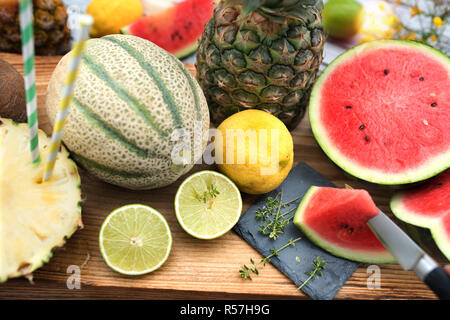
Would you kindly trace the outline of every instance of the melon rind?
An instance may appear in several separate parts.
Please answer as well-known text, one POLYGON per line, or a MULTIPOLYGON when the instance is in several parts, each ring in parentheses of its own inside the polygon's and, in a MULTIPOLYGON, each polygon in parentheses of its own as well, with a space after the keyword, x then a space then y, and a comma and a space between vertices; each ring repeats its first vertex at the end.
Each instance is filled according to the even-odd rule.
POLYGON ((369 50, 375 50, 381 47, 386 48, 391 47, 416 49, 441 62, 448 70, 450 75, 450 59, 440 51, 429 46, 418 42, 405 40, 380 40, 362 44, 355 47, 338 56, 321 74, 315 83, 312 90, 309 106, 309 117, 312 131, 317 142, 328 157, 338 166, 352 176, 373 183, 383 185, 399 185, 413 183, 425 180, 438 174, 450 167, 450 149, 424 163, 417 168, 398 174, 387 173, 380 170, 368 168, 357 163, 348 158, 336 148, 330 138, 327 136, 325 128, 321 125, 319 110, 321 96, 320 93, 322 86, 328 75, 343 62, 364 51, 369 50))
POLYGON ((446 211, 442 212, 442 215, 433 217, 427 217, 406 207, 404 204, 404 200, 408 193, 408 190, 398 192, 391 198, 390 205, 391 210, 398 219, 416 226, 429 229, 436 245, 448 260, 450 260, 450 235, 446 233, 444 226, 446 222, 450 222, 450 208, 446 211))
POLYGON ((412 224, 416 226, 427 228, 431 228, 438 223, 441 219, 441 217, 435 217, 429 218, 409 210, 404 206, 403 201, 403 192, 398 192, 391 198, 390 205, 391 210, 396 217, 405 222, 412 224))
POLYGON ((324 239, 306 224, 303 222, 303 214, 311 198, 320 188, 312 185, 303 198, 297 210, 293 221, 296 226, 300 228, 303 233, 314 243, 318 246, 336 256, 355 261, 367 263, 372 263, 389 264, 396 263, 395 259, 389 252, 377 253, 362 250, 348 249, 338 246, 324 239))
POLYGON ((443 223, 436 223, 435 225, 430 228, 431 233, 433 238, 434 239, 436 244, 441 251, 450 262, 450 235, 449 235, 445 232, 443 223))

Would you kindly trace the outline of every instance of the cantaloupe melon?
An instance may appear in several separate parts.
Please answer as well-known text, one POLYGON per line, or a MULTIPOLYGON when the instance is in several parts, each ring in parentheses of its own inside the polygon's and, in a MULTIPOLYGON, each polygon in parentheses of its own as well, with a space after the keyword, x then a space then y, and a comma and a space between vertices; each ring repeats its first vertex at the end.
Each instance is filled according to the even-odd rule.
MULTIPOLYGON (((147 40, 127 35, 114 35, 88 41, 82 59, 64 132, 63 141, 76 161, 90 172, 109 183, 132 189, 151 189, 168 185, 190 170, 195 162, 206 146, 206 141, 196 136, 197 144, 201 141, 201 152, 194 152, 194 132, 197 127, 204 133, 209 127, 209 115, 206 100, 197 82, 178 59, 147 40), (191 148, 191 161, 181 165, 174 162, 172 154, 179 141, 175 140, 172 135, 175 129, 183 129, 190 134, 186 142, 191 148)), ((47 109, 50 120, 54 120, 70 56, 65 55, 57 66, 51 78, 47 93, 47 109)))

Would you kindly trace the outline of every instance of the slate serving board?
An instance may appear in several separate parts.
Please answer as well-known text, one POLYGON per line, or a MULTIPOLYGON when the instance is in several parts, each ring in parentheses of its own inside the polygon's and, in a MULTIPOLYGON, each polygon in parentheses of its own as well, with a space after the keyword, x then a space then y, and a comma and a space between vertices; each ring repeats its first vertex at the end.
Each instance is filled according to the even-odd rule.
MULTIPOLYGON (((274 197, 283 189, 283 203, 300 196, 302 198, 311 186, 334 186, 331 182, 305 163, 298 163, 292 170, 280 187, 258 199, 242 216, 234 229, 240 236, 263 255, 267 256, 271 254, 271 249, 278 249, 290 241, 302 237, 295 245, 288 247, 270 259, 271 263, 294 282, 299 287, 309 276, 304 272, 312 270, 312 262, 319 256, 327 263, 322 276, 309 281, 301 290, 308 295, 313 299, 328 300, 333 298, 342 286, 358 267, 359 263, 336 257, 318 247, 310 241, 303 234, 291 221, 286 227, 284 233, 275 240, 261 234, 258 230, 261 222, 255 219, 255 211, 259 208, 263 207, 267 198, 274 197), (300 257, 300 262, 295 258, 300 257)), ((298 206, 300 200, 282 210, 284 212, 298 206)), ((260 277, 265 276, 262 272, 260 277)))

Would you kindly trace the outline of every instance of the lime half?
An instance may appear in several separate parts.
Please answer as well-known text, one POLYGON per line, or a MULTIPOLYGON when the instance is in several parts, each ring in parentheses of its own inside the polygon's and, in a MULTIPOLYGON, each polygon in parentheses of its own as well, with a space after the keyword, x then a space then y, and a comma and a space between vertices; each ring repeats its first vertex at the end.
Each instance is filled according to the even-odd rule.
POLYGON ((176 216, 180 224, 185 231, 196 238, 205 239, 213 239, 221 236, 230 230, 237 222, 241 214, 242 208, 242 198, 239 190, 233 182, 225 176, 217 172, 211 171, 200 171, 190 176, 180 185, 175 198, 175 208, 176 216))
POLYGON ((165 219, 159 212, 148 206, 136 204, 121 207, 113 211, 105 220, 101 228, 99 236, 99 244, 102 255, 107 265, 117 272, 128 275, 139 275, 151 272, 159 268, 167 259, 171 250, 172 238, 168 224, 165 219))

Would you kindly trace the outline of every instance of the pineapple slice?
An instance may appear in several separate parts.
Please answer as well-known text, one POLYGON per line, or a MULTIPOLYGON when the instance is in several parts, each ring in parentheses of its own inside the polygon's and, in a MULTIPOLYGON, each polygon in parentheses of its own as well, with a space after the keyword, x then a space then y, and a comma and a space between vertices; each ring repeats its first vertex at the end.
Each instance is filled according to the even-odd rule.
POLYGON ((72 235, 81 224, 81 198, 80 179, 75 163, 69 158, 69 154, 66 149, 62 148, 58 156, 52 178, 47 182, 43 183, 42 178, 50 144, 50 139, 43 131, 39 131, 41 162, 35 166, 31 162, 28 139, 29 133, 27 124, 18 124, 8 119, 0 119, 0 282, 5 281, 9 278, 27 275, 41 266, 50 259, 55 248, 64 245, 66 239, 72 235))

